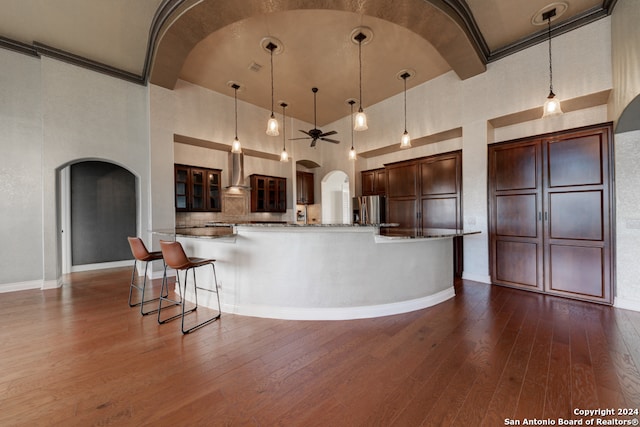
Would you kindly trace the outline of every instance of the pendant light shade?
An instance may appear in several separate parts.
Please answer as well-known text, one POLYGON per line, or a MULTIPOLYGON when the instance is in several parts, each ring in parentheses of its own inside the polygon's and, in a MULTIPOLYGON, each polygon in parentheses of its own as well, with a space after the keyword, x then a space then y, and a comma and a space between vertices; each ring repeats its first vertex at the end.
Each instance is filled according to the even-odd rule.
POLYGON ((548 25, 548 35, 549 57, 549 94, 543 108, 543 118, 559 115, 563 113, 561 109, 560 102, 553 91, 553 77, 552 60, 551 37, 551 18, 556 15, 556 9, 554 8, 542 14, 543 19, 547 21, 548 25))
POLYGON ((403 79, 404 83, 404 132, 401 138, 400 148, 411 148, 411 139, 409 134, 407 130, 407 104, 406 100, 407 86, 407 79, 411 77, 411 74, 407 71, 401 73, 399 77, 403 79))
POLYGON ((235 137, 232 143, 231 153, 241 153, 242 151, 241 145, 237 135, 238 122, 237 105, 237 92, 240 87, 237 83, 232 83, 231 86, 234 90, 235 113, 235 137))
POLYGON ((273 57, 274 51, 278 46, 271 42, 270 42, 264 47, 270 51, 270 58, 271 80, 271 115, 268 121, 267 125, 266 134, 270 136, 279 136, 279 126, 278 122, 275 117, 274 112, 274 89, 273 66, 273 57))
POLYGON ((283 146, 282 151, 280 157, 280 161, 283 162, 288 162, 289 160, 289 156, 287 151, 286 150, 286 124, 285 109, 288 105, 284 102, 280 104, 282 108, 283 122, 283 146))
POLYGON ((351 99, 347 102, 350 104, 351 114, 350 113, 351 121, 351 147, 349 153, 349 160, 356 160, 357 156, 357 154, 354 147, 354 123, 353 105, 354 105, 356 101, 352 99, 351 99))
POLYGON ((367 118, 363 110, 362 105, 362 57, 361 53, 362 49, 362 43, 367 37, 364 33, 360 32, 354 36, 354 40, 358 41, 358 46, 359 74, 359 108, 355 118, 355 122, 354 131, 363 131, 368 129, 367 118))

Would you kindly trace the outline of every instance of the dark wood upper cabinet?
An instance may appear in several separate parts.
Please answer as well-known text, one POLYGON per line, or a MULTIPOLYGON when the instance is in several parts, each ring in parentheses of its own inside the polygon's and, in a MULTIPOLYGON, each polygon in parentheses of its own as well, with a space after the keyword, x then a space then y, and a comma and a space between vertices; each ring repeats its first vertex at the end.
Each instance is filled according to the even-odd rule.
POLYGON ((221 211, 221 171, 216 169, 209 169, 185 165, 180 165, 176 164, 174 167, 174 177, 175 207, 176 211, 206 211, 217 212, 221 211))
POLYGON ((314 204, 314 174, 312 173, 301 171, 296 171, 296 204, 314 204))
POLYGON ((250 176, 251 194, 251 212, 270 212, 281 213, 286 212, 286 178, 268 176, 262 175, 254 174, 250 176))
POLYGON ((414 160, 387 165, 387 187, 388 221, 401 224, 397 231, 399 233, 421 235, 425 229, 434 228, 443 228, 458 229, 462 228, 462 185, 461 152, 457 151, 414 160), (405 212, 409 206, 416 206, 411 212, 405 212), (413 216, 410 222, 409 215, 413 216), (413 204, 406 202, 411 200, 413 204))
POLYGON ((612 226, 613 189, 611 125, 606 124, 489 146, 489 183, 490 261, 492 282, 562 296, 611 304, 613 296, 612 226))
POLYGON ((369 195, 386 195, 386 168, 379 168, 377 169, 369 170, 361 172, 362 190, 362 195, 366 196, 369 195))

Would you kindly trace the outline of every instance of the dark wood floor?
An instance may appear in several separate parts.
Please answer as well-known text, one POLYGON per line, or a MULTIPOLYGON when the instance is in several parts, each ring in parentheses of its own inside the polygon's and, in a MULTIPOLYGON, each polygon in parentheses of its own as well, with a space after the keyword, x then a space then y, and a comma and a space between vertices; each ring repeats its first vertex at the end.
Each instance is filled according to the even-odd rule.
POLYGON ((418 426, 422 425, 487 426, 505 425, 505 419, 589 419, 571 414, 574 409, 640 408, 640 313, 464 281, 456 284, 457 297, 432 308, 401 315, 354 321, 281 321, 223 314, 222 320, 183 337, 176 322, 159 326, 154 316, 142 317, 127 305, 129 269, 117 269, 69 275, 62 289, 0 294, 0 425, 128 426, 149 425, 418 426))

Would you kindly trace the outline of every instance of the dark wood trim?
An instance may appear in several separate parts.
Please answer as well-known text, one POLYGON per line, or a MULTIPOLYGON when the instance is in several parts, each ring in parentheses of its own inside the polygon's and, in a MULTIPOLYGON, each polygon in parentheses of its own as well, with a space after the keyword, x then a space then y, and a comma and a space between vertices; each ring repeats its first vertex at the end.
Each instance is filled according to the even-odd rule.
MULTIPOLYGON (((567 21, 559 22, 556 26, 552 26, 551 36, 555 37, 596 21, 608 16, 612 13, 615 2, 614 0, 607 7, 603 6, 592 8, 573 18, 567 21)), ((488 64, 526 49, 530 47, 548 40, 548 31, 545 26, 539 31, 515 42, 495 50, 491 52, 487 60, 488 64)))
POLYGON ((0 36, 0 48, 11 50, 19 53, 34 57, 39 57, 38 53, 34 47, 30 45, 20 42, 4 37, 0 36))
POLYGON ((102 63, 52 47, 38 42, 34 42, 33 45, 39 55, 53 58, 84 68, 131 82, 144 85, 145 81, 144 77, 139 75, 110 66, 106 64, 102 63))

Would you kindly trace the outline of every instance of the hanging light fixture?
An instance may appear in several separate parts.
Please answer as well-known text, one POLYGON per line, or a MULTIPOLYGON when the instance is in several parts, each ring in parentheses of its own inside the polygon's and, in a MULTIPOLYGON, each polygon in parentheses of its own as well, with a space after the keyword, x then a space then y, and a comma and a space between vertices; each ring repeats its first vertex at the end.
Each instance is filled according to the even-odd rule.
POLYGON ((560 103, 553 91, 552 53, 551 46, 551 18, 556 16, 556 9, 554 8, 542 14, 542 18, 547 21, 548 25, 549 62, 549 94, 543 108, 543 118, 562 114, 560 103))
POLYGON ((237 92, 240 87, 237 83, 232 83, 231 86, 234 90, 235 110, 235 137, 232 143, 231 153, 241 153, 242 151, 240 142, 237 135, 238 134, 237 129, 238 118, 237 111, 237 92))
POLYGON ((351 99, 347 101, 350 106, 351 112, 350 116, 351 120, 351 147, 349 153, 349 160, 356 160, 357 156, 357 154, 354 148, 354 129, 353 116, 354 118, 353 109, 353 105, 354 105, 356 101, 352 99, 351 99))
POLYGON ((355 122, 354 131, 363 131, 368 129, 367 122, 367 118, 363 110, 362 105, 362 61, 361 54, 362 42, 368 38, 364 33, 360 31, 352 38, 358 43, 358 47, 359 73, 359 107, 358 112, 355 117, 355 122))
POLYGON ((280 161, 283 162, 288 162, 289 160, 289 156, 286 150, 286 124, 285 109, 288 105, 284 102, 279 105, 282 107, 283 121, 283 148, 280 157, 280 161))
POLYGON ((270 136, 279 136, 278 122, 275 117, 274 112, 274 89, 273 66, 273 58, 274 50, 278 48, 278 46, 272 42, 271 41, 264 47, 270 51, 270 57, 271 79, 271 115, 268 121, 267 125, 266 134, 270 136))
POLYGON ((404 71, 398 76, 403 79, 404 83, 404 132, 401 138, 400 148, 411 148, 411 139, 409 134, 407 130, 407 104, 406 100, 407 88, 407 79, 411 77, 411 75, 408 71, 404 71))

